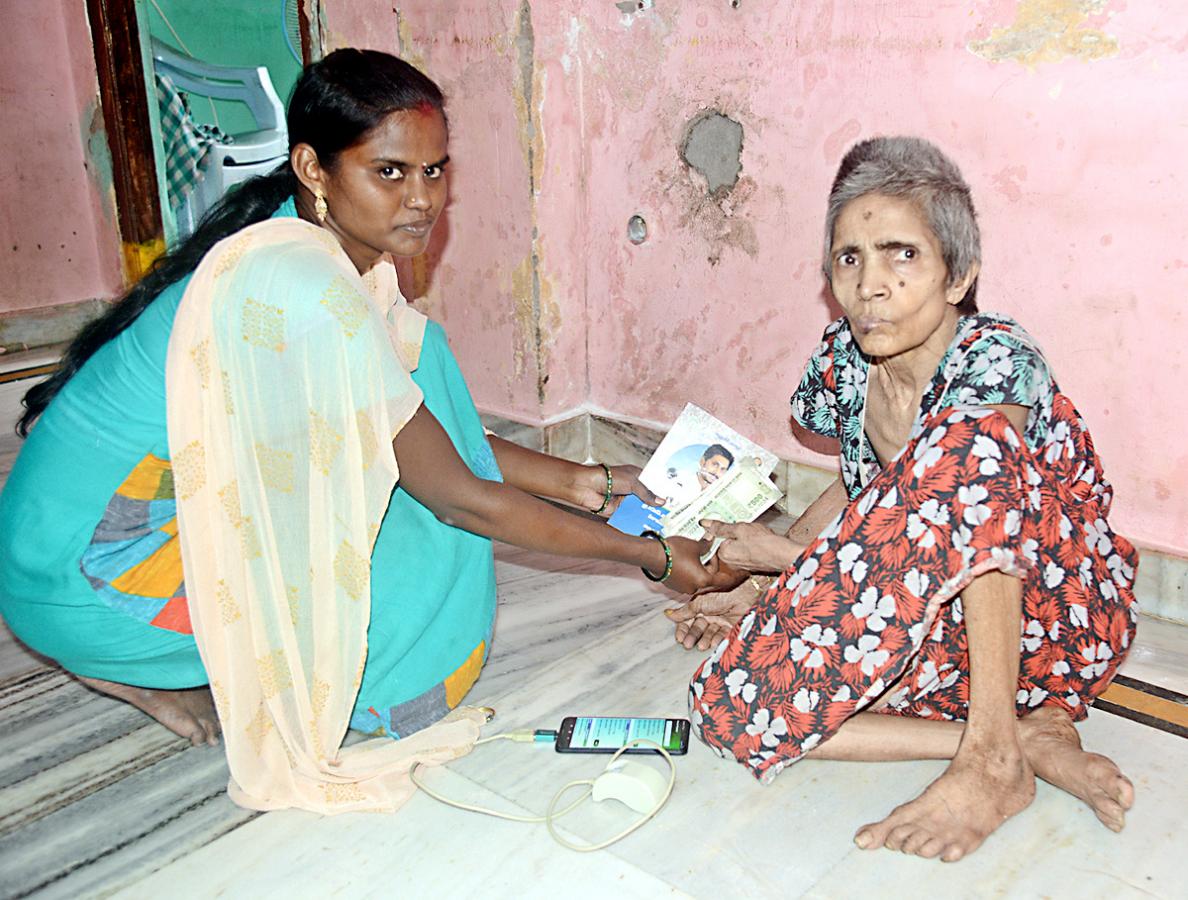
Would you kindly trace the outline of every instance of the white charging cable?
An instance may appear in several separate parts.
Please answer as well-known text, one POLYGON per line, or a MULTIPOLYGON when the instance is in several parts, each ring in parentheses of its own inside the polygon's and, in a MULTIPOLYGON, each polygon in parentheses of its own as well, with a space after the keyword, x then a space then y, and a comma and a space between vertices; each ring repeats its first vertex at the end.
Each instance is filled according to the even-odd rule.
MULTIPOLYGON (((654 817, 668 801, 675 786, 676 768, 670 754, 657 743, 643 738, 630 741, 612 755, 604 770, 609 769, 622 754, 635 747, 648 747, 661 754, 669 768, 668 782, 664 791, 651 810, 627 828, 610 838, 598 843, 586 845, 575 844, 559 834, 554 825, 555 821, 571 812, 589 798, 593 792, 595 779, 581 779, 570 781, 554 794, 544 816, 522 816, 481 807, 452 800, 431 789, 416 774, 422 763, 415 763, 408 773, 414 785, 439 802, 457 808, 512 821, 535 823, 544 822, 551 836, 561 845, 578 852, 591 852, 605 848, 628 836, 654 817), (586 786, 585 790, 575 801, 559 811, 555 811, 563 795, 572 788, 586 786)), ((498 734, 477 741, 475 746, 501 739, 528 742, 536 740, 531 730, 498 734)))

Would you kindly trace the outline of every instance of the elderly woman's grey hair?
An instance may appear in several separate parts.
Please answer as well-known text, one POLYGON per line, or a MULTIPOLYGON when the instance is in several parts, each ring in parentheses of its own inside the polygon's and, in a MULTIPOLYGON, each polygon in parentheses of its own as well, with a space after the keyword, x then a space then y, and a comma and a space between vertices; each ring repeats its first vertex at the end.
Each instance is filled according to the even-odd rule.
MULTIPOLYGON (((964 277, 981 258, 980 235, 970 191, 957 166, 934 145, 923 139, 912 137, 876 137, 855 144, 842 160, 830 192, 825 228, 824 274, 831 280, 833 228, 843 208, 854 199, 871 194, 908 198, 917 205, 941 245, 950 285, 964 277)), ((977 312, 975 278, 957 308, 963 315, 977 312)))

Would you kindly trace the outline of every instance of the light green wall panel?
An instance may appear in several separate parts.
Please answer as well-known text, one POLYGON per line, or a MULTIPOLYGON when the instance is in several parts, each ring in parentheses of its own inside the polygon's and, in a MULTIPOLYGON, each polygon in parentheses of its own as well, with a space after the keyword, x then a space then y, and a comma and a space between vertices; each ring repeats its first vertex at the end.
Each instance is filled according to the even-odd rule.
MULTIPOLYGON (((150 34, 183 51, 164 20, 172 25, 191 55, 212 63, 232 65, 266 65, 278 94, 285 105, 300 73, 301 66, 290 50, 285 37, 284 0, 146 0, 144 7, 147 14, 150 34)), ((246 108, 238 103, 217 101, 214 105, 220 128, 229 133, 253 129, 253 120, 246 108)), ((211 105, 205 98, 192 97, 190 107, 196 120, 203 123, 214 123, 211 105)))

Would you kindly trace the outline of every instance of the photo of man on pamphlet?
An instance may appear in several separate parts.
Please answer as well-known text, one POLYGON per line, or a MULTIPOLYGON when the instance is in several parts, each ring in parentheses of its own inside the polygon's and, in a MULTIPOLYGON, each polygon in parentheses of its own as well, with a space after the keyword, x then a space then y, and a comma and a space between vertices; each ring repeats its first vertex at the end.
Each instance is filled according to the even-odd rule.
POLYGON ((649 529, 667 536, 680 536, 698 539, 705 535, 699 521, 709 518, 727 522, 751 522, 782 497, 770 478, 777 461, 773 454, 747 439, 696 405, 688 403, 641 472, 640 480, 652 492, 667 499, 664 506, 652 507, 628 495, 608 523, 626 533, 639 534, 649 529))
POLYGON ((723 476, 734 463, 736 454, 719 442, 708 445, 695 444, 684 447, 670 456, 664 467, 666 489, 655 492, 668 499, 667 506, 682 505, 691 500, 723 476))

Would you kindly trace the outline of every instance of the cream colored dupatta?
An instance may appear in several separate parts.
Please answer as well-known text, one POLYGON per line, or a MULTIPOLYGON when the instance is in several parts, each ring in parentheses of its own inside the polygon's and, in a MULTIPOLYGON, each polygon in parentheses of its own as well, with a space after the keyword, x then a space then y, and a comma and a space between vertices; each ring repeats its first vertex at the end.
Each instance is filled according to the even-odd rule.
POLYGON ((362 278, 330 234, 296 218, 276 218, 252 226, 217 244, 197 268, 178 310, 166 359, 168 424, 186 588, 194 632, 216 702, 231 773, 229 796, 242 806, 258 809, 298 807, 324 813, 395 809, 414 792, 407 773, 414 762, 441 763, 469 752, 484 718, 479 710, 460 708, 443 722, 399 741, 380 737, 342 748, 366 658, 366 634, 370 613, 370 552, 399 473, 390 442, 421 404, 421 393, 408 375, 417 363, 425 320, 400 297, 393 265, 386 258, 362 278))

